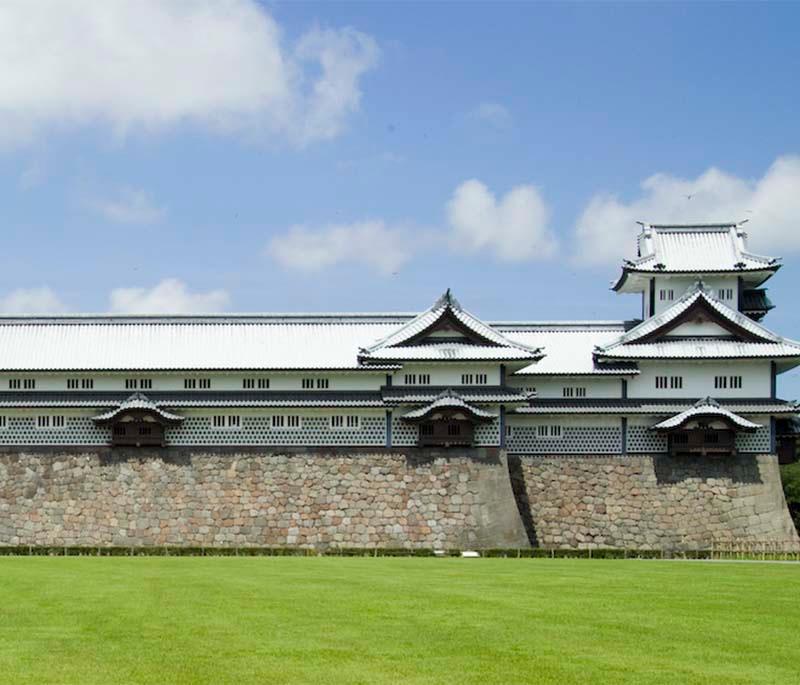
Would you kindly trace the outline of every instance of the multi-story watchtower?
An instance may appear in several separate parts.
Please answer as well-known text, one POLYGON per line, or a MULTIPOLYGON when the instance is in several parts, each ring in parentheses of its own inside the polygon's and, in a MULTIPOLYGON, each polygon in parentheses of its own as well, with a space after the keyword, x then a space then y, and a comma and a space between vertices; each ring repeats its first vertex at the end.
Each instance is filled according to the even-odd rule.
POLYGON ((747 248, 747 234, 742 227, 744 223, 692 224, 652 224, 641 222, 642 229, 637 242, 637 259, 624 261, 621 275, 612 287, 615 291, 623 293, 642 293, 642 318, 648 318, 667 309, 690 287, 699 280, 722 302, 759 322, 773 306, 762 286, 781 266, 780 259, 753 254, 747 248))

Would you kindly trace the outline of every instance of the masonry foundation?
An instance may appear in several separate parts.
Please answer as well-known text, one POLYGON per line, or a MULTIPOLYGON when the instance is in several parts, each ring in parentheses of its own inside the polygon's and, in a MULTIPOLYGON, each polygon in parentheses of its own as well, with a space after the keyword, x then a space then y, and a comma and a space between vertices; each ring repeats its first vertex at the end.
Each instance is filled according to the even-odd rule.
POLYGON ((83 546, 253 546, 463 548, 525 547, 531 544, 571 548, 606 547, 691 549, 745 542, 799 543, 783 498, 776 458, 772 455, 743 455, 722 459, 675 459, 665 456, 509 456, 497 449, 448 450, 336 448, 312 451, 245 448, 124 450, 100 448, 7 448, 0 452, 0 545, 83 546))

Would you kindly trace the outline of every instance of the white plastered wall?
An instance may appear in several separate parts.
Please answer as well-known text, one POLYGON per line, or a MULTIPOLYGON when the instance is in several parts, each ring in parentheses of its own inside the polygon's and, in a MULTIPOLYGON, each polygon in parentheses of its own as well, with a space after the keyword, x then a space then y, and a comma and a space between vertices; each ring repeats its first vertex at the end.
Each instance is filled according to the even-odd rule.
POLYGON ((628 381, 628 397, 633 398, 696 398, 708 396, 716 398, 771 398, 771 377, 770 362, 766 360, 745 361, 735 360, 702 362, 680 361, 669 362, 645 361, 639 363, 640 374, 628 381), (683 380, 682 389, 665 388, 656 388, 656 376, 681 376, 683 380), (738 389, 713 387, 715 376, 726 376, 730 387, 730 376, 742 376, 742 387, 738 389))

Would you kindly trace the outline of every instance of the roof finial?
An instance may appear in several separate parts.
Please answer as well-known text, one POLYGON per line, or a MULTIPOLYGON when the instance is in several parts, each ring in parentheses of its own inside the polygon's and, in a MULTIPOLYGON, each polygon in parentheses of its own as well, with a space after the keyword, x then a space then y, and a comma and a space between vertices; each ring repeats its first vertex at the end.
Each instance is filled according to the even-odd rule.
POLYGON ((461 308, 460 304, 457 300, 452 293, 451 288, 448 287, 445 292, 437 301, 434 307, 438 308, 441 307, 448 307, 452 309, 459 310, 461 308))

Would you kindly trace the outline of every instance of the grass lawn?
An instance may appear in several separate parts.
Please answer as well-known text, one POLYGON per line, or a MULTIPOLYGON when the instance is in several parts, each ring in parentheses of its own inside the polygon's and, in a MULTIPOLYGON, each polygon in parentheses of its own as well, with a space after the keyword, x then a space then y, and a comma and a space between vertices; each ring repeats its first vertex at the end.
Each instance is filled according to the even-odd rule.
POLYGON ((0 683, 25 683, 399 683, 800 683, 800 565, 601 560, 341 558, 42 558, 0 558, 0 683))

